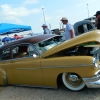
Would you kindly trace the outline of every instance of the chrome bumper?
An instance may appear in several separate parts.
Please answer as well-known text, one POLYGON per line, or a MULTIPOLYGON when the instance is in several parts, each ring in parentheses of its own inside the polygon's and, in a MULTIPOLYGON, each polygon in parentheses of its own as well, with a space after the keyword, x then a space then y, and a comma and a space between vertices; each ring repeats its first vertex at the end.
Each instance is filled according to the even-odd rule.
POLYGON ((83 78, 83 80, 88 88, 100 88, 100 70, 98 71, 94 74, 94 77, 90 78, 83 78))

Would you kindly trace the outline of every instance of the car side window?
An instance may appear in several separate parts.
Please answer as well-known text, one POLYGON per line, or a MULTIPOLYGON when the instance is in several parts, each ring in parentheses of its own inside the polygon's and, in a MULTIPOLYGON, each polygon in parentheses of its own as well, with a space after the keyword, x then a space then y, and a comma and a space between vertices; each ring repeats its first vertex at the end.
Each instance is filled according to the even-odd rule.
POLYGON ((91 24, 85 24, 84 26, 88 31, 92 29, 92 28, 91 24))
POLYGON ((39 53, 40 54, 44 53, 45 50, 43 49, 44 45, 42 42, 40 43, 35 44, 35 46, 39 53))
POLYGON ((13 47, 12 46, 13 59, 20 58, 33 56, 36 57, 38 56, 38 54, 35 49, 32 45, 17 45, 13 47))
POLYGON ((81 25, 79 26, 78 27, 78 33, 80 34, 84 33, 84 27, 85 26, 81 25))
POLYGON ((91 30, 92 29, 92 25, 91 24, 87 24, 88 31, 89 30, 91 30))
POLYGON ((29 45, 28 47, 28 51, 30 56, 38 56, 38 54, 33 46, 29 45))
POLYGON ((0 52, 0 60, 7 60, 11 59, 10 50, 10 48, 6 48, 8 49, 4 49, 4 50, 0 52))
POLYGON ((28 48, 28 46, 26 45, 17 45, 13 47, 12 48, 13 59, 26 57, 29 57, 28 48))

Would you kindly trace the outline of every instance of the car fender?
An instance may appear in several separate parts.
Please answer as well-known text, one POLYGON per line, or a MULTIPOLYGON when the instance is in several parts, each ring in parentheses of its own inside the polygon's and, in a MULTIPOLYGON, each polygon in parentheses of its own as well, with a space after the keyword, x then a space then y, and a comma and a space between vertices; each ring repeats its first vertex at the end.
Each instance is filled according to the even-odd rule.
POLYGON ((2 69, 0 67, 0 85, 7 85, 7 79, 6 72, 2 69))

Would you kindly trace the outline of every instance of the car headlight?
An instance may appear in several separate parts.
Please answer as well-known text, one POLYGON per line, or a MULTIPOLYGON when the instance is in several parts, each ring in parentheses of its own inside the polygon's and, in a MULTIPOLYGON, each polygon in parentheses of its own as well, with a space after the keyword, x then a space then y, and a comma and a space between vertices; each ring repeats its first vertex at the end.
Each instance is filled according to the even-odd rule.
POLYGON ((99 64, 99 60, 95 58, 93 58, 94 68, 98 68, 99 64))

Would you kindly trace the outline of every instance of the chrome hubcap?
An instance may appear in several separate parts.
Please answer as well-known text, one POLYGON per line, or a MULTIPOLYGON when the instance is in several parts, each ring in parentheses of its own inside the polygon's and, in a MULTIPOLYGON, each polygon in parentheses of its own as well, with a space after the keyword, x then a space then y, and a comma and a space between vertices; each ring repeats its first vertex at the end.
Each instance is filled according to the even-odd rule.
POLYGON ((79 80, 78 76, 76 75, 69 75, 69 80, 72 82, 78 82, 79 80))

